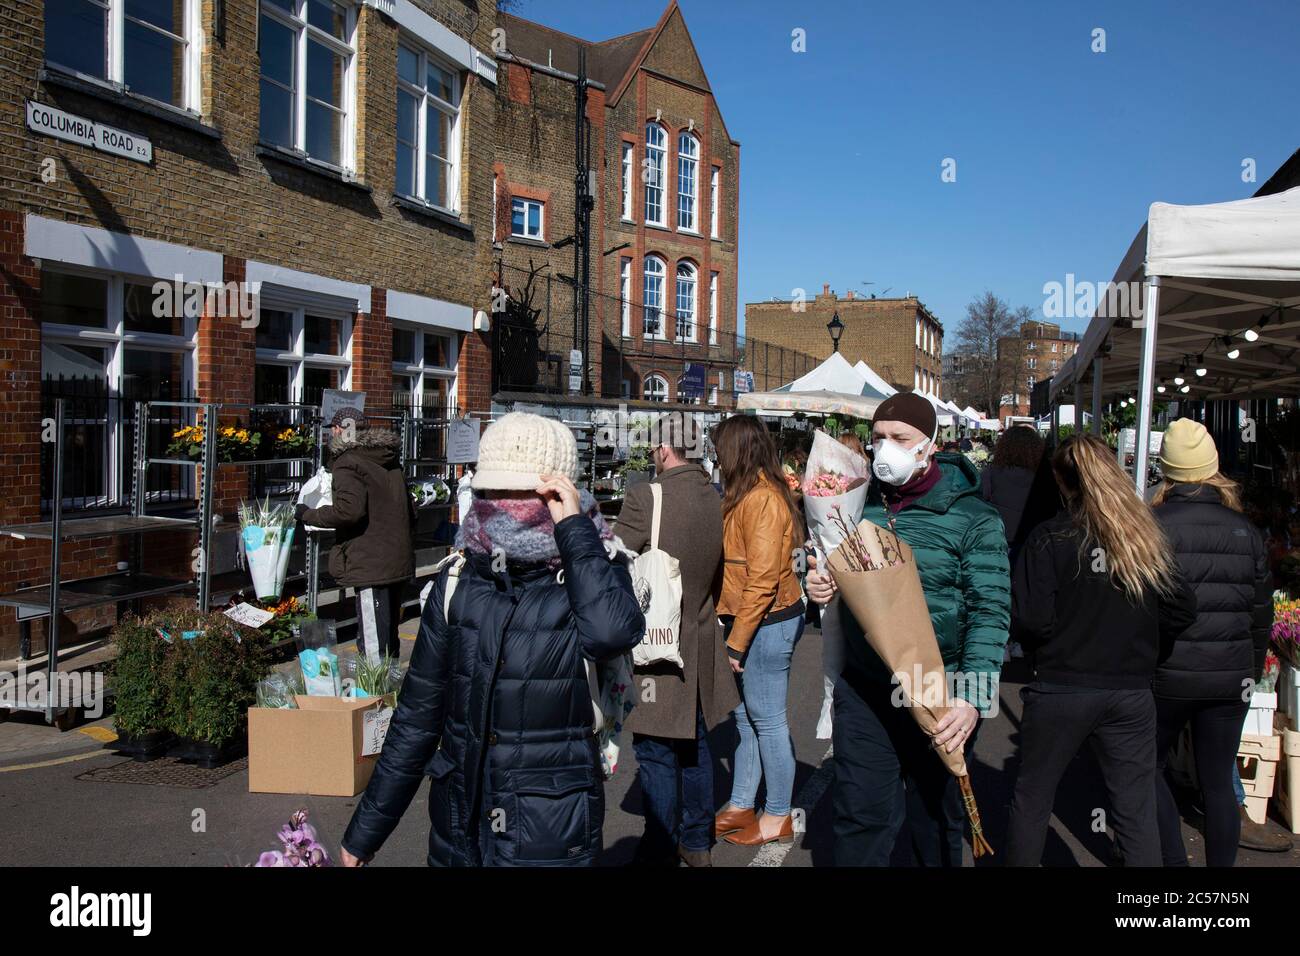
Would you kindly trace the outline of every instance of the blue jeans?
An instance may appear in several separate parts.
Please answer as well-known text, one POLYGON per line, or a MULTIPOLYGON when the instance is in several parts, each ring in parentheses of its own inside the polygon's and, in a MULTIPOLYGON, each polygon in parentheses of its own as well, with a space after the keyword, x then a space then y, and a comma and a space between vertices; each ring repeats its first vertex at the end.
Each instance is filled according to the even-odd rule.
POLYGON ((805 618, 801 617, 759 627, 742 663, 744 670, 736 678, 743 702, 734 711, 740 738, 735 757, 734 775, 730 806, 739 809, 754 809, 760 780, 766 780, 765 813, 781 816, 789 814, 795 773, 795 758, 787 720, 787 703, 790 667, 795 646, 802 633, 805 618))
POLYGON ((1241 780, 1239 771, 1235 760, 1234 759, 1233 770, 1233 783, 1236 799, 1239 806, 1244 806, 1246 802, 1246 795, 1244 787, 1241 780))
POLYGON ((645 815, 645 832, 637 855, 650 860, 675 856, 678 846, 688 850, 708 850, 711 844, 714 813, 712 761, 702 714, 697 710, 696 739, 688 740, 633 734, 633 746, 637 761, 645 815))

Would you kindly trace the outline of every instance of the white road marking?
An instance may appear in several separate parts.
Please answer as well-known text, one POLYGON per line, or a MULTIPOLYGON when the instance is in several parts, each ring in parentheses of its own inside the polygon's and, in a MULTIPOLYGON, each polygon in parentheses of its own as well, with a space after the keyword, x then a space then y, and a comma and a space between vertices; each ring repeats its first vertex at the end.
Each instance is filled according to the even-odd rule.
MULTIPOLYGON (((791 805, 804 811, 804 826, 806 831, 809 816, 813 808, 819 801, 830 783, 834 771, 830 759, 833 754, 833 746, 827 750, 819 767, 805 783, 791 805)), ((787 855, 796 844, 803 837, 802 833, 796 832, 794 841, 785 844, 771 843, 762 846, 747 866, 756 867, 781 867, 787 855)))

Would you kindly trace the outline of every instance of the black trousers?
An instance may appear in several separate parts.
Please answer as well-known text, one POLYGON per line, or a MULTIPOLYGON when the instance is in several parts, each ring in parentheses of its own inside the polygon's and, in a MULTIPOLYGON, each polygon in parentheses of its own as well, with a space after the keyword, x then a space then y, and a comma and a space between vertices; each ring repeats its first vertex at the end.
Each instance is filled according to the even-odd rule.
POLYGON ((1212 867, 1230 867, 1235 864, 1240 836, 1241 821, 1239 807, 1233 784, 1233 775, 1243 724, 1250 704, 1239 699, 1200 701, 1156 697, 1157 743, 1159 757, 1157 781, 1158 821, 1163 862, 1165 866, 1187 866, 1188 862, 1181 834, 1180 817, 1175 799, 1164 773, 1169 756, 1184 726, 1191 724, 1192 748, 1205 814, 1206 865, 1212 867))
POLYGON ((395 660, 401 655, 398 631, 401 615, 403 584, 357 588, 356 601, 357 625, 357 653, 375 662, 382 656, 387 656, 395 660))
POLYGON ((1005 860, 1008 866, 1040 866, 1057 787, 1065 771, 1086 741, 1093 745, 1110 802, 1108 828, 1113 828, 1118 849, 1127 866, 1160 866, 1161 860, 1155 799, 1156 755, 1156 715, 1154 698, 1149 690, 1098 690, 1033 682, 1022 689, 1021 762, 1011 807, 1005 860))
POLYGON ((834 842, 834 859, 836 866, 875 866, 906 865, 954 867, 961 866, 964 817, 958 785, 907 708, 892 705, 892 686, 844 674, 837 682, 834 693, 833 739, 835 779, 832 792, 834 842))

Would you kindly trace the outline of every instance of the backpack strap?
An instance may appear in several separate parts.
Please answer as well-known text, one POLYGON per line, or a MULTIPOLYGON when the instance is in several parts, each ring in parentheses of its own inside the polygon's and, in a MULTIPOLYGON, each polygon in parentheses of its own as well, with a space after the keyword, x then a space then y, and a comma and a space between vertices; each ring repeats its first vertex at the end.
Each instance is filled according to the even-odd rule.
POLYGON ((650 482, 650 488, 653 502, 652 513, 651 541, 650 546, 652 550, 659 550, 659 535, 661 522, 662 502, 662 487, 659 483, 650 482))
POLYGON ((456 553, 443 560, 447 573, 443 602, 444 620, 450 623, 449 611, 452 599, 459 581, 460 575, 467 560, 463 553, 456 553))

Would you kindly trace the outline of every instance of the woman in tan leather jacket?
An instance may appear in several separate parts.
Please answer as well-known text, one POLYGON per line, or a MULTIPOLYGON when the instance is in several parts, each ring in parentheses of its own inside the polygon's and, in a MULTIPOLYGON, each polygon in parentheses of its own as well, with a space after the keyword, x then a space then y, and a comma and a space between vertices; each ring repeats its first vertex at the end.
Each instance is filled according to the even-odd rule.
POLYGON ((753 416, 736 416, 721 423, 711 434, 724 484, 723 519, 723 577, 716 610, 727 627, 726 644, 743 702, 734 711, 741 739, 735 756, 732 799, 715 817, 715 834, 734 844, 752 846, 794 839, 790 805, 796 765, 786 717, 790 665, 794 648, 802 633, 806 603, 794 568, 804 539, 801 516, 783 476, 776 449, 764 426, 753 416), (766 780, 766 803, 761 816, 754 812, 760 778, 766 780))

